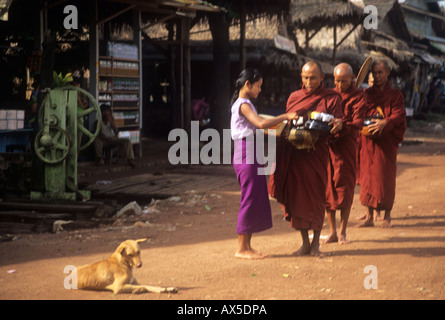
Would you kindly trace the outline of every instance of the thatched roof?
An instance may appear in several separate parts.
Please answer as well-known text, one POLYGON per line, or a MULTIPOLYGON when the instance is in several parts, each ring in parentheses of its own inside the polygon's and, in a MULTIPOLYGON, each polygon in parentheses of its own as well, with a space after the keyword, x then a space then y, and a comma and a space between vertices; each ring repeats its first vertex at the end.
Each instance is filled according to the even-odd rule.
MULTIPOLYGON (((265 16, 254 19, 248 19, 246 25, 246 41, 253 40, 257 41, 268 40, 273 41, 274 37, 278 31, 278 21, 276 17, 269 18, 265 16)), ((207 19, 203 18, 190 29, 190 41, 212 41, 212 37, 207 19)), ((168 31, 165 24, 155 24, 144 29, 144 31, 151 39, 160 40, 164 40, 168 38, 168 31)), ((240 36, 240 24, 234 21, 229 28, 229 40, 239 40, 240 36)))
POLYGON ((255 17, 266 15, 270 17, 275 16, 279 16, 287 14, 289 11, 289 4, 290 0, 207 0, 207 2, 225 9, 229 17, 236 20, 239 18, 241 13, 244 7, 247 17, 255 17))
POLYGON ((290 14, 292 20, 298 28, 310 30, 314 30, 324 26, 331 26, 335 25, 342 26, 346 24, 359 24, 363 17, 363 9, 358 7, 354 4, 347 0, 291 0, 290 9, 290 14))

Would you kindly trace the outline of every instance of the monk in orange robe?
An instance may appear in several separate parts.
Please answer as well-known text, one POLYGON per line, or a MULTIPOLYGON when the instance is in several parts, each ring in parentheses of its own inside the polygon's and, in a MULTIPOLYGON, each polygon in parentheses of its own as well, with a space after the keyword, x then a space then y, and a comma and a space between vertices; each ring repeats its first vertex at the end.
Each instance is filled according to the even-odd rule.
POLYGON ((406 117, 404 96, 401 91, 391 87, 388 78, 390 74, 389 64, 384 60, 375 60, 371 66, 374 82, 373 87, 365 89, 365 97, 367 101, 367 109, 366 116, 371 116, 383 112, 384 119, 374 119, 372 124, 368 126, 369 136, 362 135, 360 155, 360 203, 368 208, 364 217, 365 221, 358 227, 367 227, 374 226, 373 211, 385 210, 383 227, 391 228, 391 211, 393 207, 395 196, 397 163, 397 154, 399 145, 403 140, 406 128, 406 117))
POLYGON ((334 138, 329 140, 329 150, 328 181, 326 193, 326 207, 327 217, 330 229, 330 234, 324 243, 337 242, 344 245, 350 242, 346 239, 346 230, 354 195, 354 191, 356 183, 356 171, 357 141, 359 131, 362 127, 366 110, 365 98, 362 90, 355 88, 354 77, 355 77, 351 66, 346 63, 340 63, 334 70, 334 82, 336 86, 336 91, 341 95, 343 111, 343 128, 334 138), (340 230, 340 235, 338 236, 336 230, 336 220, 335 218, 336 210, 340 210, 341 221, 340 230))
MULTIPOLYGON (((319 237, 323 225, 326 199, 325 195, 327 180, 327 172, 328 154, 327 135, 320 135, 313 149, 297 149, 281 136, 277 143, 276 166, 275 171, 270 177, 268 186, 270 195, 283 205, 286 219, 291 222, 291 227, 301 231, 303 243, 295 255, 319 255, 319 237), (314 231, 312 244, 309 240, 308 232, 310 228, 314 231)), ((323 83, 324 75, 321 67, 317 62, 311 61, 303 66, 301 75, 303 84, 303 88, 291 94, 287 102, 286 113, 295 112, 300 116, 306 117, 308 112, 314 111, 327 113, 333 115, 336 119, 332 122, 333 126, 331 133, 337 133, 342 127, 342 111, 340 95, 333 90, 324 88, 323 83)))

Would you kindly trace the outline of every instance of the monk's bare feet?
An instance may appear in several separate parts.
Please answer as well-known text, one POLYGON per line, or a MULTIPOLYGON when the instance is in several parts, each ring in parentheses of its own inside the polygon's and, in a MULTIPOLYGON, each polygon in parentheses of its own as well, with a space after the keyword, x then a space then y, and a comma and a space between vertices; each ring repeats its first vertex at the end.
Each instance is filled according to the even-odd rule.
POLYGON ((365 214, 361 216, 357 218, 355 219, 357 220, 365 220, 367 218, 367 214, 365 214))
POLYGON ((292 253, 293 256, 298 256, 309 255, 311 250, 311 246, 309 245, 305 245, 303 244, 297 251, 292 253))
POLYGON ((375 226, 374 225, 374 221, 373 223, 372 217, 371 219, 367 219, 362 223, 356 226, 356 228, 371 227, 375 226))
POLYGON ((336 233, 332 233, 334 234, 330 234, 327 239, 323 240, 322 242, 323 244, 332 243, 338 242, 339 240, 336 233))
POLYGON ((318 257, 322 255, 322 253, 319 249, 319 245, 311 245, 310 254, 312 256, 316 256, 318 257))
POLYGON ((383 221, 384 219, 385 218, 381 217, 380 213, 376 213, 375 215, 374 213, 374 221, 383 221))
POLYGON ((351 242, 346 239, 346 235, 344 234, 340 234, 339 238, 338 239, 338 243, 341 244, 348 244, 351 242))
POLYGON ((381 226, 383 228, 392 228, 391 221, 392 220, 386 220, 386 218, 381 226))
POLYGON ((267 256, 255 250, 252 249, 243 251, 238 251, 235 253, 235 257, 241 259, 247 259, 254 260, 259 259, 263 259, 267 256))

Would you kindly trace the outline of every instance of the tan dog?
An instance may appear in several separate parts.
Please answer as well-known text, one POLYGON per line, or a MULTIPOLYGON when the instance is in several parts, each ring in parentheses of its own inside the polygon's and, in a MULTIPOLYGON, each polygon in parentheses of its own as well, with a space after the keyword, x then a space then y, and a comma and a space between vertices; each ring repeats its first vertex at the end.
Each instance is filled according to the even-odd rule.
POLYGON ((138 240, 127 240, 120 244, 114 253, 107 259, 93 264, 82 266, 77 268, 77 285, 78 289, 95 290, 112 290, 114 294, 121 293, 142 293, 146 292, 163 293, 176 293, 177 289, 173 287, 167 288, 143 285, 138 284, 133 277, 133 267, 140 268, 142 264, 140 257, 139 243, 145 242, 148 239, 140 239, 138 240))

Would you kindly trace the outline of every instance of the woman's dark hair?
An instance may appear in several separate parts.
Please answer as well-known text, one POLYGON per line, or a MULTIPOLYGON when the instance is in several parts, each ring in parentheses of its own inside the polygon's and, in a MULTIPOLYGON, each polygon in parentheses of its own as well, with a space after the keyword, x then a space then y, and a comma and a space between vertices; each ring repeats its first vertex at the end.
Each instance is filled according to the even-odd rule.
POLYGON ((232 106, 234 102, 238 99, 239 93, 241 89, 248 80, 251 84, 252 84, 258 81, 262 78, 262 75, 260 71, 256 69, 249 68, 242 70, 238 78, 235 83, 235 91, 231 102, 232 106))

